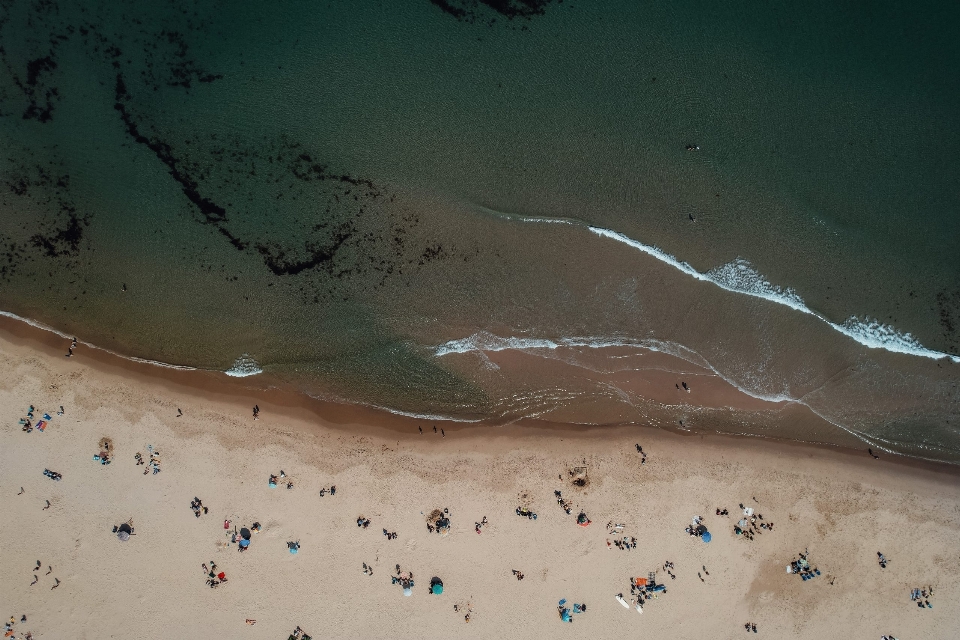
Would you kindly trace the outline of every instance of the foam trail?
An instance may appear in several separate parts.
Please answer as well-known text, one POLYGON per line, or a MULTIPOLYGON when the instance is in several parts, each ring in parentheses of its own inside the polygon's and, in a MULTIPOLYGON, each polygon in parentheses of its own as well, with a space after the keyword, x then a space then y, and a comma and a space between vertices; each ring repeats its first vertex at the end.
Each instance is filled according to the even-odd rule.
POLYGON ((742 386, 718 370, 700 354, 688 347, 658 340, 638 340, 626 338, 588 337, 572 337, 553 340, 537 338, 500 337, 487 332, 479 332, 466 338, 449 341, 434 348, 434 354, 438 357, 454 354, 494 352, 509 350, 526 351, 542 349, 554 350, 563 347, 584 347, 594 349, 617 347, 631 347, 668 354, 698 366, 704 367, 741 392, 753 398, 773 403, 794 402, 802 402, 785 394, 764 394, 742 386))
POLYGON ((842 323, 834 322, 808 307, 796 291, 791 288, 783 288, 770 283, 746 260, 740 258, 706 272, 700 272, 691 265, 654 246, 645 244, 616 231, 591 225, 578 219, 568 218, 552 218, 505 213, 481 206, 483 212, 517 222, 563 224, 584 228, 599 236, 625 244, 669 265, 687 275, 701 281, 708 282, 725 290, 766 300, 815 317, 840 333, 869 348, 886 350, 892 352, 935 359, 948 359, 955 363, 960 363, 960 357, 926 348, 911 334, 900 332, 893 327, 867 317, 862 319, 852 315, 842 323))

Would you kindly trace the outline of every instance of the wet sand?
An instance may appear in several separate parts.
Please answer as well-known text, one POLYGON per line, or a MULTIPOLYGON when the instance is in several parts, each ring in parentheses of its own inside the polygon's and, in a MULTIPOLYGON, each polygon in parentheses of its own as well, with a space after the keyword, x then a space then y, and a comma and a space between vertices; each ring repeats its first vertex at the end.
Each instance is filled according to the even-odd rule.
POLYGON ((17 619, 16 635, 32 630, 34 637, 285 637, 297 624, 314 637, 543 637, 613 637, 641 633, 673 638, 740 637, 745 622, 754 622, 765 637, 954 638, 960 625, 956 610, 960 484, 954 468, 840 449, 762 439, 681 433, 639 426, 580 427, 531 422, 498 426, 437 423, 446 435, 434 434, 431 422, 311 400, 286 389, 260 390, 251 381, 209 372, 164 370, 79 346, 74 358, 63 358, 69 341, 5 320, 0 331, 0 416, 0 489, 9 526, 0 529, 4 580, 0 596, 17 619), (668 589, 638 613, 621 607, 613 596, 629 592, 628 580, 655 570, 668 589), (750 542, 732 531, 740 502, 776 525, 750 542), (822 575, 809 582, 786 573, 784 567, 806 548, 822 575), (45 432, 24 433, 16 422, 31 405, 54 416, 45 432), (239 553, 226 534, 257 521, 263 526, 246 553, 239 553), (445 538, 426 530, 426 513, 447 507, 453 526, 445 538), (160 454, 162 472, 145 475, 133 458, 149 444, 160 454), (571 625, 560 622, 556 604, 562 598, 589 606, 571 625), (202 564, 214 560, 229 580, 215 589, 206 586, 202 564), (389 579, 398 564, 415 575, 412 598, 389 579), (104 436, 112 440, 116 458, 106 467, 91 460, 104 436), (919 609, 910 599, 910 589, 933 585, 932 609, 919 609), (698 514, 714 537, 709 545, 683 531, 698 514), (133 518, 136 536, 118 542, 111 527, 133 518), (283 469, 295 487, 270 489, 266 479, 283 469), (636 537, 637 548, 626 552, 606 544, 622 535, 636 537), (557 489, 572 503, 573 515, 564 514, 553 496, 557 489), (196 519, 188 506, 196 495, 210 511, 196 519), (433 575, 443 578, 444 594, 427 594, 433 575), (539 513, 535 521, 514 514, 519 505, 539 513), (571 483, 571 470, 586 474, 585 487, 571 483), (593 522, 588 528, 575 525, 581 508, 593 522), (58 483, 41 475, 45 467, 64 475, 58 483), (608 521, 626 525, 615 537, 605 529, 608 521), (877 550, 891 559, 885 571, 877 566, 877 550), (301 542, 299 554, 288 554, 286 541, 301 542), (372 521, 369 530, 356 527, 361 514, 372 521), (488 523, 478 536, 473 525, 486 515, 488 523), (645 465, 634 447, 638 442, 648 455, 645 465), (257 403, 262 416, 255 422, 249 409, 257 403), (729 508, 731 517, 715 516, 717 507, 729 508), (44 567, 31 587, 37 559, 44 567), (676 580, 661 570, 670 560, 676 580), (318 495, 334 484, 337 494, 318 495), (383 527, 399 536, 389 541, 383 527))

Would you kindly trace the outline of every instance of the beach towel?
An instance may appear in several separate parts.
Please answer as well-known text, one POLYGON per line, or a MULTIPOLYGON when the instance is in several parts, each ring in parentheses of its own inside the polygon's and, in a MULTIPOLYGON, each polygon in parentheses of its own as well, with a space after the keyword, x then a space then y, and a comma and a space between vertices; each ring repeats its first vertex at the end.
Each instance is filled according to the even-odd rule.
POLYGON ((42 432, 44 431, 47 424, 47 423, 42 420, 36 424, 36 429, 42 432))

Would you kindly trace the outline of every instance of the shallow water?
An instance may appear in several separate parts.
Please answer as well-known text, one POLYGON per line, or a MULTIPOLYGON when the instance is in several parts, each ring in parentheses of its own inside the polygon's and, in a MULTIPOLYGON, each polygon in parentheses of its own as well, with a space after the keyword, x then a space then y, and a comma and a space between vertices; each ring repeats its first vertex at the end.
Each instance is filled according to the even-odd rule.
POLYGON ((650 403, 627 373, 612 382, 604 377, 627 361, 664 350, 752 395, 801 407, 815 421, 742 418, 742 431, 846 443, 850 432, 880 447, 936 459, 960 460, 960 191, 960 151, 957 7, 910 2, 743 7, 711 3, 545 2, 534 15, 510 17, 471 2, 460 17, 431 2, 373 3, 232 4, 229 10, 207 0, 117 8, 114 3, 3 2, 0 11, 0 141, 4 150, 0 204, 0 307, 130 356, 251 375, 260 369, 318 395, 424 415, 511 420, 530 415, 582 422, 645 421, 671 410, 668 402, 650 403), (558 373, 550 363, 572 352, 590 362, 558 373), (525 355, 496 364, 490 357, 506 348, 525 355))

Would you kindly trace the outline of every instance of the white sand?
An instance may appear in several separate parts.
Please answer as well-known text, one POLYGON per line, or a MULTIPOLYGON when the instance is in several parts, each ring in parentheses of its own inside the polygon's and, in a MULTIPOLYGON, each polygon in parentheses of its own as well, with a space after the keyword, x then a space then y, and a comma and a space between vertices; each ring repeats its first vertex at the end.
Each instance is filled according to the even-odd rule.
POLYGON ((700 438, 636 428, 585 430, 492 429, 400 434, 372 425, 328 425, 320 418, 285 417, 279 409, 267 406, 257 423, 248 414, 255 397, 236 403, 86 363, 82 349, 70 360, 0 337, 0 488, 4 518, 0 533, 2 614, 29 618, 15 626, 16 638, 31 630, 34 638, 285 638, 298 625, 314 637, 423 637, 742 638, 747 620, 758 624, 758 637, 876 639, 887 632, 906 640, 960 636, 960 486, 956 475, 815 448, 742 439, 700 438), (632 577, 660 569, 665 560, 674 561, 676 580, 659 571, 669 590, 647 604, 642 616, 615 601, 632 577), (754 507, 776 526, 750 542, 733 535, 732 526, 740 502, 754 507), (23 433, 17 423, 31 404, 53 414, 62 403, 67 415, 53 418, 46 433, 23 433), (260 522, 264 528, 242 555, 224 534, 224 518, 239 526, 260 522), (823 575, 807 582, 785 572, 785 565, 806 548, 823 575), (446 538, 427 532, 424 513, 447 506, 454 526, 446 538), (609 520, 626 524, 623 534, 639 538, 637 550, 607 549, 609 520), (145 475, 133 458, 150 444, 162 454, 162 473, 145 475), (396 564, 414 573, 416 585, 409 599, 389 580, 396 564), (556 608, 559 598, 589 606, 571 625, 560 622, 556 608), (106 467, 91 460, 101 436, 113 438, 117 458, 106 467), (699 513, 714 536, 710 545, 684 534, 684 527, 699 513), (207 587, 201 564, 213 559, 229 580, 215 590, 207 587), (911 587, 934 586, 933 609, 919 609, 909 598, 911 587), (581 489, 557 478, 578 465, 587 467, 589 484, 581 489), (128 542, 118 542, 110 528, 132 517, 136 535, 128 542), (522 492, 539 516, 536 522, 514 515, 522 492), (268 475, 284 470, 296 487, 268 489, 268 475), (553 497, 556 488, 574 503, 574 515, 564 515, 553 497), (197 520, 188 506, 195 495, 211 511, 197 520), (431 576, 444 579, 443 596, 427 594, 431 576), (585 529, 574 524, 581 507, 594 523, 585 529), (642 467, 633 443, 640 442, 650 457, 642 467), (64 474, 59 483, 42 476, 44 467, 64 474), (469 625, 453 605, 473 607, 469 625), (355 525, 360 513, 373 520, 367 531, 355 525), (878 549, 891 560, 886 571, 877 566, 878 549), (302 542, 297 556, 287 553, 287 540, 302 542), (479 536, 473 527, 484 515, 490 521, 479 536), (37 559, 42 563, 38 584, 30 586, 37 559), (338 494, 320 498, 318 491, 333 484, 338 494), (716 506, 730 508, 731 518, 714 516, 716 506), (373 577, 362 574, 362 561, 374 566, 373 577), (521 569, 526 579, 517 582, 510 569, 521 569), (400 535, 388 542, 383 527, 400 535))

